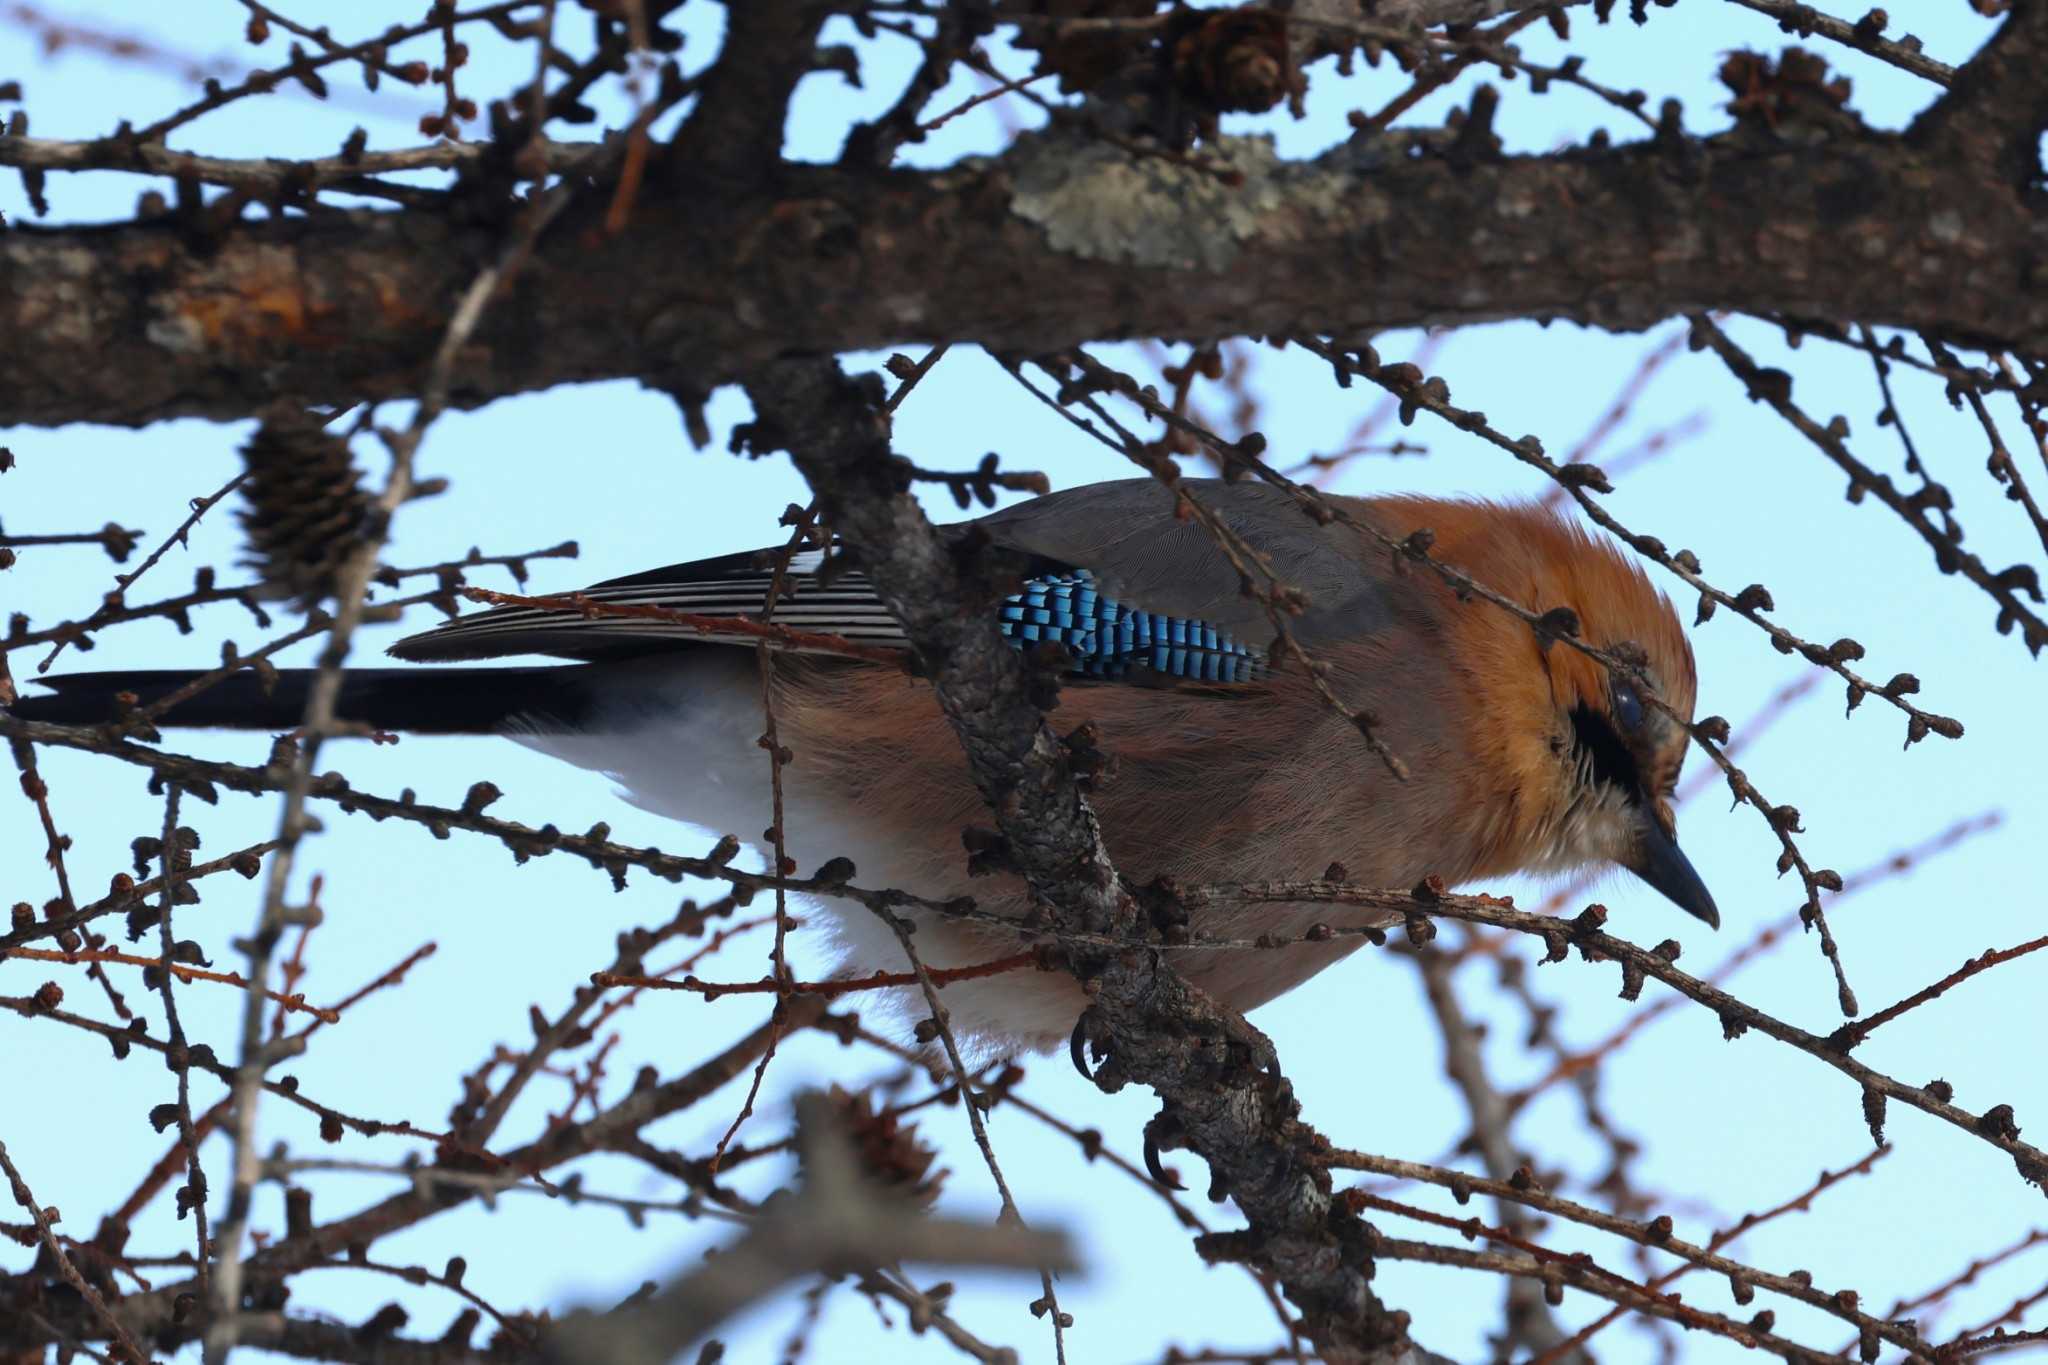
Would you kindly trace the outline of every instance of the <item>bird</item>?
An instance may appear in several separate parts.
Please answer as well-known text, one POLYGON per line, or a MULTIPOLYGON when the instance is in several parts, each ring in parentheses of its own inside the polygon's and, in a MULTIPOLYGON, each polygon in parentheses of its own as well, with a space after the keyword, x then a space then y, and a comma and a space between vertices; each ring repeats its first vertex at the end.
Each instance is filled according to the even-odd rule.
MULTIPOLYGON (((952 544, 1005 555, 1015 575, 993 613, 1002 636, 1061 674, 1048 721, 1061 733, 1088 724, 1114 765, 1089 791, 1109 854, 1126 877, 1198 883, 1301 879, 1340 864, 1351 881, 1388 888, 1470 885, 1513 875, 1623 868, 1714 929, 1717 905, 1677 842, 1671 799, 1686 752, 1697 684, 1694 655, 1671 603, 1617 544, 1539 503, 1326 495, 1344 518, 1312 519, 1291 493, 1260 481, 1116 480, 1053 492, 939 529, 952 544), (1406 775, 1374 754, 1290 651, 1275 650, 1278 627, 1211 530, 1185 513, 1197 501, 1302 597, 1286 631, 1337 697, 1364 715, 1406 775), (1428 529, 1434 557, 1536 613, 1569 608, 1583 642, 1640 662, 1628 677, 1395 553, 1360 526, 1399 539, 1428 529)), ((388 651, 409 666, 348 670, 337 714, 386 732, 500 735, 613 781, 631 805, 769 850, 771 810, 759 632, 545 605, 498 605, 405 638, 388 651), (525 655, 566 661, 536 666, 481 662, 525 655)), ((962 834, 989 817, 929 683, 893 660, 910 646, 849 548, 828 544, 795 551, 731 554, 607 580, 580 595, 606 609, 657 607, 702 618, 757 618, 779 580, 768 687, 784 748, 785 849, 809 861, 850 858, 864 885, 898 887, 938 903, 964 895, 1006 921, 1029 914, 1029 893, 1017 878, 973 875, 962 834)), ((1265 903, 1198 906, 1191 933, 1236 940, 1276 935, 1286 947, 1162 950, 1190 983, 1240 1012, 1271 1001, 1358 949, 1366 935, 1308 931, 1381 927, 1400 918, 1358 907, 1265 903)), ((1070 1038, 1089 1000, 1068 973, 1021 970, 950 982, 943 996, 954 1032, 985 1052, 1051 1050, 1070 1038)), ((159 725, 286 731, 301 723, 312 672, 282 669, 270 682, 240 671, 168 711, 159 725)), ((185 684, 193 672, 146 671, 57 675, 11 709, 23 719, 91 724, 185 684)), ((1021 929, 914 909, 917 954, 928 968, 965 968, 1017 954, 1021 929)), ((843 972, 904 966, 896 933, 859 904, 821 901, 843 972)))

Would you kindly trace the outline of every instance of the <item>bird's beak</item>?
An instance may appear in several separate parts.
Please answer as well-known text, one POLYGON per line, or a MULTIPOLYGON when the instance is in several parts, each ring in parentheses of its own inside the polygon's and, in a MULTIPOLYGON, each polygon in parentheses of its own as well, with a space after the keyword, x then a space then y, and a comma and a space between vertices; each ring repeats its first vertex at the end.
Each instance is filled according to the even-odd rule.
POLYGON ((1623 865, 1682 909, 1716 929, 1720 926, 1718 911, 1713 898, 1696 871, 1680 849, 1671 830, 1648 805, 1638 807, 1636 844, 1631 856, 1623 861, 1623 865))

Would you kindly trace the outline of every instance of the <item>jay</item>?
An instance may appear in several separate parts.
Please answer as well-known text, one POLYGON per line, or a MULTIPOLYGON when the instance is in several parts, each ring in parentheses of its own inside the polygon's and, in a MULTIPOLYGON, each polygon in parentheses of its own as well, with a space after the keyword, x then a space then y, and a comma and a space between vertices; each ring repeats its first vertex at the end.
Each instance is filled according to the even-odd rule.
MULTIPOLYGON (((1525 623, 1395 559, 1355 528, 1311 521, 1285 492, 1256 482, 1183 482, 1308 599, 1289 630, 1410 771, 1397 779, 1296 667, 1269 667, 1272 626, 1206 528, 1178 516, 1175 491, 1141 478, 1055 492, 945 530, 1010 551, 1024 582, 997 610, 1010 641, 1064 645, 1067 678, 1050 721, 1061 730, 1092 722, 1117 769, 1093 794, 1108 849, 1125 875, 1212 882, 1304 878, 1337 861, 1360 883, 1407 889, 1433 873, 1449 884, 1602 865, 1628 869, 1688 913, 1718 928, 1715 903, 1677 844, 1670 799, 1689 739, 1686 728, 1578 650, 1543 645, 1525 623)), ((537 654, 568 664, 350 670, 338 711, 377 729, 428 734, 495 733, 616 781, 626 801, 660 815, 745 837, 771 824, 755 634, 709 635, 676 620, 501 606, 455 619, 393 646, 398 659, 436 665, 537 654)), ((972 894, 983 908, 1016 917, 1027 911, 1022 885, 970 881, 960 831, 988 817, 928 684, 881 662, 789 649, 778 654, 772 682, 781 740, 795 756, 784 772, 787 846, 809 862, 846 854, 864 881, 941 899, 972 894)), ((1661 698, 1689 718, 1697 688, 1692 652, 1671 605, 1617 547, 1537 505, 1390 497, 1332 500, 1396 538, 1429 527, 1437 557, 1533 610, 1571 607, 1591 644, 1634 647, 1661 698)), ((953 983, 945 991, 954 1029, 991 1047, 1049 1048, 1068 1038, 1087 1000, 1065 974, 1024 971, 953 983)), ((775 557, 764 552, 689 562, 595 585, 590 600, 730 618, 761 614, 775 557)), ((822 568, 821 550, 792 558, 775 622, 886 649, 906 642, 853 561, 822 568)), ((1167 950, 1180 973, 1227 1005, 1245 1011, 1288 991, 1365 942, 1342 935, 1265 951, 1167 950)), ((164 716, 166 725, 282 730, 299 724, 311 674, 286 670, 267 691, 251 672, 234 674, 164 716)), ((148 701, 187 681, 189 672, 60 675, 12 709, 23 719, 95 724, 113 717, 119 692, 148 701)), ((1192 930, 1231 939, 1383 924, 1362 908, 1262 904, 1205 908, 1192 930)), ((969 966, 1016 952, 1016 935, 982 923, 931 918, 919 924, 919 953, 928 967, 969 966)), ((825 904, 848 968, 900 966, 894 935, 861 907, 825 904)))

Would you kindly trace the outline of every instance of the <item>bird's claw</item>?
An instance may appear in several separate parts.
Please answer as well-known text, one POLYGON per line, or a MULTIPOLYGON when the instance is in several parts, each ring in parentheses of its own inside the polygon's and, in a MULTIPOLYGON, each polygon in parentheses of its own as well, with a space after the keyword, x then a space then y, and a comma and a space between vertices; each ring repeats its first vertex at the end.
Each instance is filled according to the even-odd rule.
POLYGON ((1176 1173, 1164 1167, 1161 1157, 1162 1145, 1173 1148, 1180 1145, 1180 1124, 1163 1110, 1144 1127, 1142 1154, 1145 1167, 1151 1178, 1164 1188, 1178 1191, 1186 1188, 1176 1173))
POLYGON ((1092 1035, 1093 1010, 1085 1010, 1077 1019, 1069 1041, 1070 1058, 1080 1075, 1091 1082, 1096 1081, 1096 1075, 1090 1061, 1091 1050, 1096 1061, 1104 1060, 1105 1051, 1092 1035))

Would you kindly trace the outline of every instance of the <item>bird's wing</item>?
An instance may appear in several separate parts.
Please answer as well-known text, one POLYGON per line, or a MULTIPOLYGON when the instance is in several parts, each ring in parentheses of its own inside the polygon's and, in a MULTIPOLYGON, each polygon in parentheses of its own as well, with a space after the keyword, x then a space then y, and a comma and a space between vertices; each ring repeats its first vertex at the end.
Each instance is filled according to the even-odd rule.
MULTIPOLYGON (((1211 531, 1193 516, 1176 517, 1177 494, 1152 478, 1092 484, 1002 509, 973 523, 1000 545, 1058 564, 1089 570, 1104 594, 1153 612, 1202 621, 1261 651, 1276 635, 1263 604, 1244 591, 1245 577, 1211 531)), ((1392 616, 1384 576, 1366 568, 1377 560, 1359 532, 1340 525, 1319 525, 1283 490, 1261 482, 1186 479, 1178 485, 1265 559, 1279 581, 1306 594, 1308 607, 1289 628, 1305 644, 1354 638, 1381 628, 1392 616)), ((1264 586, 1264 578, 1253 568, 1253 582, 1264 586)))
MULTIPOLYGON (((1241 574, 1203 526, 1174 518, 1174 495, 1150 480, 1132 480, 1056 493, 946 530, 947 535, 966 535, 970 526, 1027 559, 1027 582, 998 609, 1002 632, 1020 646, 1054 640, 1074 653, 1074 671, 1085 677, 1225 683, 1252 681, 1262 670, 1273 632, 1261 606, 1240 592, 1241 574)), ((708 629, 700 622, 586 611, 564 603, 562 607, 498 607, 449 622, 393 646, 397 658, 448 662, 525 653, 598 660, 697 644, 755 644, 761 635, 742 629, 708 629)), ((1358 633, 1386 615, 1382 594, 1337 537, 1356 534, 1315 525, 1280 492, 1251 485, 1191 479, 1186 486, 1272 563, 1282 580, 1310 594, 1311 607, 1295 625, 1304 640, 1358 633)), ((699 617, 758 619, 769 592, 775 554, 756 552, 674 565, 594 585, 575 596, 603 607, 652 608, 699 617)), ((907 648, 907 640, 858 568, 839 563, 823 574, 825 554, 812 548, 792 556, 772 621, 793 631, 834 636, 869 648, 907 648)), ((804 644, 772 639, 770 647, 803 650, 804 644)))
MULTIPOLYGON (((395 644, 389 652, 401 659, 438 662, 536 654, 587 660, 615 658, 692 644, 755 644, 760 636, 739 630, 708 629, 677 616, 760 619, 772 585, 776 551, 759 551, 688 562, 608 580, 564 596, 592 604, 594 611, 572 606, 500 606, 453 620, 395 644), (656 609, 646 615, 606 614, 605 609, 656 609)), ((825 552, 814 548, 792 554, 785 576, 784 594, 772 614, 772 622, 793 632, 826 634, 873 648, 905 648, 908 642, 861 572, 843 569, 820 578, 825 552)))

